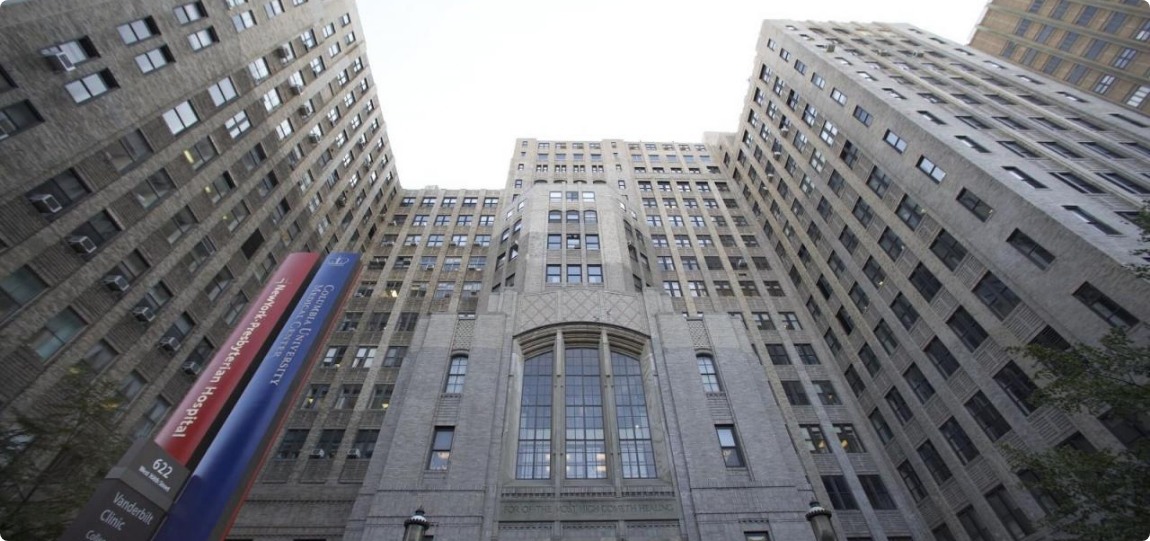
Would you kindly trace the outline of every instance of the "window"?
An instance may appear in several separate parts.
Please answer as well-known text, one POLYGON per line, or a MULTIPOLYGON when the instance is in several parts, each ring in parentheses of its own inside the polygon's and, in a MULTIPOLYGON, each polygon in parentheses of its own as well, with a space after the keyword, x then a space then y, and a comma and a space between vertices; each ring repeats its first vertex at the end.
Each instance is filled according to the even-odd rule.
POLYGON ((789 403, 795 406, 805 406, 811 404, 808 396, 800 381, 794 380, 783 380, 781 384, 789 403))
POLYGON ((906 150, 908 143, 891 130, 887 130, 884 136, 884 140, 888 145, 892 146, 895 150, 901 154, 906 150))
POLYGON ((111 240, 120 232, 121 228, 107 211, 100 211, 87 221, 72 231, 68 239, 73 248, 85 255, 91 255, 90 249, 99 247, 111 240))
POLYGON ((885 400, 890 408, 892 409, 901 422, 905 423, 913 417, 913 412, 897 388, 892 388, 885 396, 885 400))
POLYGON ((709 393, 714 392, 722 392, 717 373, 712 356, 700 354, 696 356, 697 363, 703 385, 704 391, 709 393))
POLYGON ((142 73, 149 73, 162 67, 174 61, 174 57, 171 54, 167 46, 162 46, 141 54, 135 57, 135 62, 142 73))
POLYGON ((798 356, 803 365, 818 365, 820 362, 814 349, 810 344, 795 344, 795 347, 798 353, 798 356))
POLYGON ((300 409, 309 410, 319 409, 322 405, 325 398, 329 390, 329 385, 325 384, 312 384, 309 388, 301 404, 300 409))
POLYGON ((827 454, 831 452, 823 432, 820 426, 816 425, 800 425, 801 432, 808 451, 814 454, 827 454))
POLYGON ((903 374, 905 380, 921 403, 925 403, 935 394, 935 390, 921 371, 913 362, 903 374))
POLYGON ((165 112, 162 116, 166 124, 172 135, 176 135, 198 122, 198 116, 189 101, 184 101, 173 108, 165 112))
POLYGON ((92 192, 73 170, 69 169, 49 179, 26 193, 25 197, 40 213, 42 217, 50 220, 60 215, 64 211, 92 192))
POLYGON ((932 477, 937 483, 941 484, 951 478, 953 474, 931 441, 927 440, 917 448, 917 453, 930 472, 932 477))
POLYGON ((197 51, 213 45, 219 41, 218 37, 213 27, 208 27, 208 28, 194 32, 187 37, 189 44, 193 50, 197 51))
POLYGON ((243 11, 232 16, 233 24, 237 32, 242 32, 251 27, 255 26, 256 22, 252 11, 243 11))
POLYGON ((980 454, 978 450, 955 418, 951 417, 939 427, 939 431, 941 432, 956 455, 963 464, 967 464, 980 454))
POLYGON ((840 398, 832 383, 828 380, 813 380, 811 384, 815 387, 816 393, 820 401, 824 405, 841 405, 842 403, 840 398))
POLYGON ((1035 405, 1031 398, 1037 387, 1025 372, 1011 360, 993 377, 995 381, 1020 410, 1024 414, 1028 415, 1035 409, 1035 405))
POLYGON ((462 393, 467 371, 468 357, 464 355, 456 355, 451 358, 444 393, 462 393))
POLYGON ((1000 320, 1006 318, 1021 301, 1015 293, 991 272, 987 272, 973 290, 976 295, 1000 320))
POLYGON ((1013 501, 1006 489, 1001 484, 984 495, 988 504, 1001 522, 1013 540, 1021 540, 1036 531, 1029 520, 1013 501))
POLYGON ((894 501, 882 481, 881 476, 877 475, 859 475, 859 481, 868 500, 873 508, 877 510, 893 510, 897 509, 894 501))
POLYGON ((722 458, 727 468, 743 468, 745 465, 735 430, 733 425, 716 425, 716 431, 719 443, 722 458))
POLYGON ((894 437, 893 432, 882 416, 877 407, 869 414, 868 418, 880 440, 884 443, 890 442, 894 437))
POLYGON ((237 94, 234 84, 230 77, 229 76, 208 87, 209 94, 213 102, 217 107, 221 106, 235 98, 237 94))
POLYGON ((1133 327, 1139 323, 1138 319, 1088 282, 1081 285, 1074 293, 1074 297, 1080 301, 1112 327, 1125 328, 1133 327))
POLYGON ((1016 228, 1007 240, 1007 243, 1024 255, 1028 259, 1041 269, 1045 270, 1053 263, 1055 256, 1040 245, 1030 237, 1016 228))
POLYGON ((368 409, 373 410, 386 410, 389 406, 390 399, 394 388, 394 385, 375 385, 368 404, 368 409))
POLYGON ((454 434, 454 427, 435 427, 433 433, 430 454, 427 469, 433 471, 446 471, 450 465, 451 451, 454 434))
POLYGON ((984 202, 976 195, 972 192, 964 188, 960 192, 956 199, 959 204, 971 212, 978 219, 983 222, 987 221, 993 212, 993 208, 984 202))
MULTIPOLYGON (((370 348, 370 346, 360 346, 360 348, 355 348, 355 355, 352 359, 352 368, 370 368, 375 362, 375 356, 376 348, 370 348)), ((344 354, 340 352, 339 354, 341 358, 344 354)))
POLYGON ((1011 427, 989 400, 983 392, 979 391, 966 402, 965 407, 991 441, 996 441, 1002 436, 1011 430, 1011 427))
POLYGON ((1119 235, 1120 233, 1115 229, 1078 206, 1064 205, 1063 208, 1069 211, 1081 220, 1102 232, 1108 235, 1119 235))
POLYGON ((84 103, 119 86, 111 74, 110 70, 104 70, 65 84, 65 88, 76 103, 84 103))
POLYGON ((308 433, 308 429, 287 429, 284 436, 277 448, 275 458, 283 460, 286 459, 295 459, 299 457, 307 438, 308 433))
POLYGON ((150 16, 137 20, 118 26, 117 30, 125 45, 130 45, 160 33, 154 21, 150 16))
POLYGON ((844 476, 838 475, 823 475, 822 479, 824 487, 827 491, 831 506, 837 510, 843 510, 858 509, 857 503, 844 476))
POLYGON ((871 114, 860 106, 856 106, 853 112, 854 118, 865 125, 869 127, 873 121, 873 118, 871 114))
POLYGON ((47 288, 47 284, 42 280, 27 266, 22 266, 0 281, 0 321, 5 320, 34 299, 47 288))
POLYGON ((193 2, 177 6, 173 11, 178 22, 182 25, 198 20, 206 16, 206 13, 203 6, 200 2, 193 2))
POLYGON ((855 430, 852 424, 835 424, 833 427, 841 448, 848 453, 862 453, 866 452, 861 440, 858 434, 855 430))
POLYGON ((925 156, 920 156, 917 165, 918 169, 930 177, 934 182, 938 183, 944 180, 947 173, 925 156))
POLYGON ((251 127, 251 124, 245 111, 241 110, 227 120, 226 120, 224 125, 232 139, 237 138, 251 127))
MULTIPOLYGON (((44 326, 33 335, 27 345, 34 350, 43 361, 52 357, 87 326, 86 324, 72 308, 66 308, 45 322, 44 326)), ((9 296, 10 292, 5 290, 5 296, 9 296)), ((9 312, 6 307, 4 311, 9 312)))
POLYGON ((941 230, 937 237, 931 245, 930 250, 951 270, 955 270, 965 258, 967 253, 965 247, 955 238, 945 230, 941 230))

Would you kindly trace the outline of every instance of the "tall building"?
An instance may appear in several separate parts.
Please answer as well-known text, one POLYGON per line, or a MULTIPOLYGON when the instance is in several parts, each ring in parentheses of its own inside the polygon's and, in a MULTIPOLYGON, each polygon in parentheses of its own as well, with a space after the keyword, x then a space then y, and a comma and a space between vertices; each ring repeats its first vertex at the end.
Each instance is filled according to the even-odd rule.
POLYGON ((232 533, 239 538, 398 538, 408 515, 422 507, 439 539, 807 539, 801 512, 810 496, 831 508, 838 533, 849 539, 1025 539, 1045 536, 1036 525, 1050 501, 1024 487, 1030 474, 1011 470, 1000 446, 1040 449, 1061 445, 1116 448, 1144 437, 1147 429, 1123 419, 1068 414, 1032 403, 1034 367, 1008 349, 1033 343, 1093 342, 1116 326, 1145 341, 1149 287, 1123 267, 1137 262, 1138 230, 1130 221, 1147 196, 1147 125, 1115 105, 1066 100, 1072 90, 906 25, 766 22, 737 133, 708 135, 706 144, 519 139, 502 192, 404 191, 362 279, 360 295, 342 321, 232 533))
POLYGON ((1082 90, 1086 100, 1098 98, 1147 114, 1150 110, 1150 24, 1150 6, 1143 0, 994 0, 987 3, 983 18, 974 29, 969 46, 1082 90))
POLYGON ((120 431, 143 438, 169 413, 270 272, 288 252, 360 247, 375 233, 373 217, 385 213, 385 199, 397 184, 353 2, 292 0, 206 2, 10 1, 0 8, 0 259, 0 404, 6 417, 18 410, 29 412, 52 398, 53 385, 78 362, 121 389, 120 431))
POLYGON ((1034 368, 1008 348, 1033 343, 1094 342, 1114 326, 1145 342, 1150 287, 1127 270, 1140 233, 1130 221, 1150 191, 1150 127, 1128 109, 1078 96, 1078 91, 906 25, 771 21, 764 23, 745 103, 734 132, 707 134, 704 142, 586 141, 525 138, 515 141, 503 189, 401 189, 395 179, 352 4, 345 0, 214 4, 6 2, 0 38, 1 181, 9 194, 0 222, 5 380, 0 385, 5 414, 43 401, 60 375, 78 362, 123 385, 121 431, 145 438, 168 413, 269 272, 287 251, 362 250, 360 281, 331 328, 230 532, 233 540, 399 539, 412 512, 422 508, 435 539, 811 540, 810 501, 826 506, 841 539, 1035 539, 1048 501, 1005 461, 1001 445, 1039 449, 1062 445, 1117 448, 1146 436, 1146 428, 1109 416, 1070 415, 1032 403, 1034 368))

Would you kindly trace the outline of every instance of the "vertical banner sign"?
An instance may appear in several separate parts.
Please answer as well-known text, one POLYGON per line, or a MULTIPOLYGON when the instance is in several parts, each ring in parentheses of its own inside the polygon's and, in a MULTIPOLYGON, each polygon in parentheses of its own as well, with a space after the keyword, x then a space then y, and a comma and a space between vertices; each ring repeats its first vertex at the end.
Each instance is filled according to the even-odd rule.
POLYGON ((312 354, 357 272, 359 253, 333 253, 327 256, 245 389, 197 466, 154 539, 158 541, 204 541, 228 527, 234 513, 234 506, 247 488, 244 481, 260 463, 260 456, 270 431, 277 430, 285 401, 298 387, 296 380, 304 370, 312 354))
POLYGON ((191 462, 203 451, 201 447, 209 440, 213 429, 226 412, 225 407, 233 401, 250 368, 270 338, 278 323, 305 285, 320 256, 314 253, 293 253, 288 256, 268 282, 235 328, 218 350, 199 378, 155 438, 155 442, 181 464, 191 467, 191 462))

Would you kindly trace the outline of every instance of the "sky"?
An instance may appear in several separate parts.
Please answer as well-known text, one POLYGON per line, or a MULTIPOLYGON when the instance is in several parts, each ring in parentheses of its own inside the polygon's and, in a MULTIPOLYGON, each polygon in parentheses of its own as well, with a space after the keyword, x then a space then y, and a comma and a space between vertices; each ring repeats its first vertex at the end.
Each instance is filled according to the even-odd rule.
POLYGON ((644 141, 702 142, 704 131, 734 131, 752 70, 761 21, 765 19, 865 22, 905 22, 965 45, 984 10, 986 0, 803 0, 799 1, 745 0, 486 0, 359 0, 358 5, 372 71, 400 179, 405 188, 503 188, 518 137, 573 140, 618 139, 644 141))

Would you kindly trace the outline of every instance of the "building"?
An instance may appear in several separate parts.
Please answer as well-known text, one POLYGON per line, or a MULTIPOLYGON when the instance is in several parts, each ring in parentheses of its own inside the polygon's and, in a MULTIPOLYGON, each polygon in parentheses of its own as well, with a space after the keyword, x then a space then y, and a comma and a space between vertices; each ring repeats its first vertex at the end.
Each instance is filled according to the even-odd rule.
POLYGON ((1145 340, 1147 286, 1122 267, 1137 262, 1138 230, 1129 221, 1146 196, 1147 125, 1115 105, 1067 99, 1075 91, 905 25, 782 22, 766 22, 737 133, 709 135, 706 145, 660 142, 519 140, 503 192, 405 191, 360 286, 364 295, 348 311, 232 533, 239 538, 392 538, 418 506, 426 512, 436 538, 556 539, 806 538, 801 512, 809 495, 833 508, 836 529, 847 538, 925 539, 1036 538, 1046 499, 1023 488, 1027 473, 1013 472, 997 446, 1122 446, 1146 431, 1105 415, 1098 419, 1032 406, 1033 368, 1006 348, 1032 343, 1092 342, 1116 325, 1145 340), (620 403, 645 405, 638 432, 621 430, 620 403))
MULTIPOLYGON (((86 107, 133 95, 131 111, 148 111, 136 128, 148 146, 140 166, 112 174, 115 152, 64 153, 69 138, 110 127, 48 106, 71 77, 42 66, 41 52, 0 57, 7 83, 0 106, 12 122, 0 171, 43 171, 5 203, 3 291, 12 299, 4 328, 6 369, 22 380, 1 383, 5 405, 34 403, 51 385, 54 372, 80 361, 125 384, 124 432, 144 438, 161 419, 243 303, 283 252, 350 248, 366 255, 358 283, 327 338, 230 534, 233 540, 399 539, 407 519, 422 508, 436 539, 746 539, 815 539, 806 516, 813 499, 832 510, 834 527, 846 539, 1036 539, 1045 499, 1025 488, 1026 472, 1012 472, 998 445, 1121 447, 1147 433, 1119 418, 1070 415, 1031 404, 1033 367, 1007 350, 1015 345, 1094 341, 1115 326, 1145 341, 1150 287, 1129 273, 1140 233, 1130 220, 1148 194, 1149 128, 1137 114, 907 25, 769 21, 764 24, 738 129, 693 142, 517 140, 502 189, 400 189, 392 165, 371 92, 349 73, 365 66, 351 2, 312 0, 276 16, 275 1, 249 25, 248 3, 228 9, 144 8, 110 5, 49 20, 50 3, 17 3, 6 20, 70 57, 82 50, 109 90, 86 107), (177 38, 166 53, 204 80, 131 94, 136 73, 111 64, 150 47, 116 53, 136 27, 162 36, 208 36, 219 42, 194 54, 177 38), (148 214, 133 188, 162 164, 175 187, 148 214), (196 165, 204 136, 227 143, 233 130, 272 159, 255 160, 248 145, 208 145, 222 156, 196 165), (213 109, 221 78, 229 75, 237 98, 213 109), (250 179, 275 170, 271 185, 237 178, 247 163, 255 163, 250 179), (63 48, 70 28, 106 28, 63 48), (73 127, 58 143, 46 128, 69 118, 73 127), (149 264, 137 278, 127 258, 135 249, 149 264), (48 201, 35 195, 54 195, 59 217, 40 216, 48 201), (171 299, 148 305, 162 280, 171 299), (55 169, 32 159, 31 148, 54 158, 55 169), (50 184, 59 169, 84 180, 50 184), (156 322, 135 320, 143 307, 154 309, 156 322), (198 57, 233 46, 213 62, 198 57), (243 105, 252 127, 234 119, 243 105), (128 34, 109 30, 134 19, 128 34)), ((25 50, 13 33, 4 33, 4 51, 25 50)))
POLYGON ((983 18, 973 31, 970 46, 974 48, 1080 89, 1083 94, 1108 101, 1145 114, 1150 110, 1150 74, 1150 5, 1140 0, 1105 1, 1101 0, 1050 0, 996 0, 987 3, 983 18))
POLYGON ((292 0, 208 2, 65 2, 8 1, 0 10, 0 211, 0 368, 0 403, 6 416, 17 410, 29 411, 48 398, 60 376, 79 363, 122 389, 119 429, 133 437, 145 437, 179 400, 271 269, 289 252, 365 246, 378 229, 373 222, 397 183, 353 2, 292 0))

